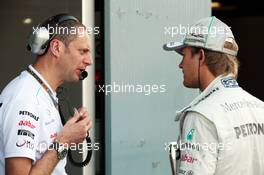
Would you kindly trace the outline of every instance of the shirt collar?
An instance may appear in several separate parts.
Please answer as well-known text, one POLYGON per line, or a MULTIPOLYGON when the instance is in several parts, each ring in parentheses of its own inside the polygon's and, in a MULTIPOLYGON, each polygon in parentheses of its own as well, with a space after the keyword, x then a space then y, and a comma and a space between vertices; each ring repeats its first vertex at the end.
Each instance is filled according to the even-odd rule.
POLYGON ((191 108, 191 107, 195 106, 199 103, 205 99, 214 92, 219 90, 225 87, 222 84, 222 79, 229 78, 235 77, 234 76, 233 74, 229 74, 227 75, 220 75, 213 80, 206 88, 206 89, 199 94, 189 105, 178 111, 176 111, 175 121, 181 120, 180 119, 187 109, 191 108))

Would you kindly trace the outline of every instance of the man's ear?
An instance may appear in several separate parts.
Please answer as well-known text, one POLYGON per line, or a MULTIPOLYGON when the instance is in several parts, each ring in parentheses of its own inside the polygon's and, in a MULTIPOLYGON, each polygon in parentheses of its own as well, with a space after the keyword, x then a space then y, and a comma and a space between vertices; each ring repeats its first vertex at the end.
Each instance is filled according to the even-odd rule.
POLYGON ((63 50, 63 44, 60 40, 56 39, 52 39, 49 44, 49 46, 50 44, 49 49, 52 55, 56 56, 54 57, 59 57, 63 50))
POLYGON ((199 60, 200 66, 207 64, 205 62, 205 54, 204 49, 200 49, 199 52, 199 60))

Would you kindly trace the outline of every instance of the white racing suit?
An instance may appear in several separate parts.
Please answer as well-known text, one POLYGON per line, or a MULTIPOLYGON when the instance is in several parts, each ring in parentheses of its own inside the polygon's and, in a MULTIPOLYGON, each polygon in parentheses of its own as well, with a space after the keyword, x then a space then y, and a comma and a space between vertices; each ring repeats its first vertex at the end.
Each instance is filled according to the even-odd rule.
POLYGON ((264 103, 255 97, 251 95, 238 86, 237 81, 230 75, 226 76, 219 76, 196 98, 186 107, 176 113, 176 121, 180 121, 181 132, 179 141, 177 146, 180 148, 180 158, 177 162, 177 175, 264 175, 264 103))

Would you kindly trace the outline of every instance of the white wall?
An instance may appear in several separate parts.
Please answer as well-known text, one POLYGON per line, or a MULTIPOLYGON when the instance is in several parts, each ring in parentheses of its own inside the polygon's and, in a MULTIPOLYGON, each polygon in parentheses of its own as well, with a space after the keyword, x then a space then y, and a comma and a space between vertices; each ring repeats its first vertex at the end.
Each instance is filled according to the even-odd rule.
POLYGON ((145 95, 145 93, 112 93, 106 96, 106 175, 167 175, 171 173, 168 156, 168 152, 164 150, 166 142, 176 140, 178 133, 178 124, 174 122, 174 111, 189 103, 193 97, 197 95, 197 91, 184 88, 182 84, 182 74, 178 67, 181 57, 174 52, 165 52, 162 48, 163 44, 179 37, 179 36, 172 37, 164 30, 172 26, 187 25, 202 17, 209 16, 211 13, 210 0, 132 0, 128 1, 120 0, 107 0, 105 6, 105 69, 106 84, 119 84, 143 85, 165 85, 166 92, 162 93, 153 93, 149 95, 145 95))

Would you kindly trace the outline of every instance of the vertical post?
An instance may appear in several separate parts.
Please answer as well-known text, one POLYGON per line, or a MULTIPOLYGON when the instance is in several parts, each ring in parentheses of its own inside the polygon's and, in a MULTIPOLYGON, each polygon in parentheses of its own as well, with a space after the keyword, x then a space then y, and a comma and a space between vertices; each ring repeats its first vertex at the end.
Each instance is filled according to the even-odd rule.
MULTIPOLYGON (((92 51, 91 56, 93 61, 93 65, 89 66, 87 70, 88 74, 88 76, 82 83, 82 103, 84 107, 86 107, 92 120, 93 126, 92 130, 89 133, 93 143, 94 139, 95 123, 95 89, 94 85, 95 79, 94 80, 95 75, 94 56, 94 48, 95 50, 94 43, 94 36, 95 35, 91 34, 89 36, 90 40, 90 44, 91 50, 92 51)), ((87 27, 95 28, 94 27, 94 0, 82 0, 82 23, 87 27)), ((85 175, 89 174, 90 175, 95 175, 95 155, 94 152, 90 162, 83 170, 83 174, 85 175)), ((85 150, 83 156, 84 157, 86 157, 87 151, 88 150, 84 149, 85 150)))

